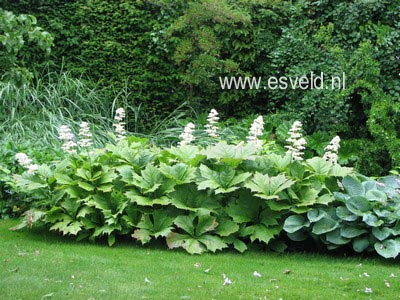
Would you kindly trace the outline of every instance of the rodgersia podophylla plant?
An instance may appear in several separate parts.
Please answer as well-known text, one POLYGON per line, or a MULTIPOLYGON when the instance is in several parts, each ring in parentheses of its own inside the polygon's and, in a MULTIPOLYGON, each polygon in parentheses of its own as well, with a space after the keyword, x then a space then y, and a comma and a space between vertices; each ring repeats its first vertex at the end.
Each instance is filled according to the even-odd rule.
POLYGON ((58 131, 59 135, 59 139, 63 141, 63 143, 62 148, 64 152, 69 153, 76 153, 76 148, 77 144, 73 141, 75 136, 74 135, 71 131, 71 129, 66 125, 61 125, 58 131))
POLYGON ((32 160, 24 153, 17 153, 15 156, 19 164, 24 167, 27 168, 27 173, 32 175, 36 172, 39 167, 37 164, 32 164, 32 160))
POLYGON ((258 116, 254 121, 251 126, 249 133, 248 137, 247 135, 247 140, 249 144, 251 144, 255 145, 257 149, 261 149, 262 147, 262 140, 261 140, 257 138, 263 134, 264 126, 263 116, 258 116))
POLYGON ((209 136, 214 138, 219 136, 218 135, 217 133, 218 127, 215 125, 217 124, 219 119, 218 114, 218 113, 215 109, 211 109, 207 119, 208 124, 205 125, 206 131, 208 135, 209 136))
POLYGON ((333 164, 337 164, 338 158, 338 151, 340 147, 340 138, 338 135, 331 140, 331 142, 324 148, 325 152, 323 158, 333 164))
POLYGON ((293 160, 297 160, 299 161, 303 160, 302 155, 304 154, 303 150, 305 149, 306 141, 302 136, 301 132, 302 128, 302 123, 299 121, 295 121, 289 131, 289 137, 286 141, 290 144, 284 147, 288 149, 286 153, 290 155, 291 156, 293 160))
POLYGON ((87 122, 81 122, 80 127, 79 134, 80 140, 76 143, 80 146, 86 148, 90 147, 93 143, 92 142, 92 135, 90 132, 89 123, 87 122))
POLYGON ((124 120, 125 120, 125 112, 123 108, 119 108, 116 110, 115 117, 114 116, 115 123, 112 125, 115 127, 116 139, 117 142, 123 139, 126 135, 125 126, 126 124, 124 120))
POLYGON ((190 122, 185 126, 184 130, 181 134, 180 136, 181 140, 179 143, 179 146, 190 144, 195 138, 193 135, 193 132, 195 128, 195 126, 194 124, 190 122))

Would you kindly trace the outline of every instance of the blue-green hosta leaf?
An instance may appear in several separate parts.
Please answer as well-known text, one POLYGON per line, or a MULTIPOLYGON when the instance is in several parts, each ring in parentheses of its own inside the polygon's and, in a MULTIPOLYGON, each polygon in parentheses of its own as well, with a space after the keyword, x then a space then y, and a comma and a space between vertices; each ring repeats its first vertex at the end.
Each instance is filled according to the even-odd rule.
POLYGON ((241 235, 245 237, 245 236, 249 236, 252 243, 256 240, 260 240, 258 241, 268 244, 270 240, 271 240, 277 235, 281 232, 282 228, 281 226, 268 226, 268 227, 262 224, 255 224, 257 225, 252 225, 241 230, 241 235))
POLYGON ((378 217, 371 213, 367 213, 363 215, 363 222, 372 227, 378 227, 384 223, 384 221, 383 220, 379 220, 378 217))
POLYGON ((136 191, 132 190, 125 193, 126 197, 133 203, 135 203, 139 205, 144 206, 163 205, 169 205, 171 202, 170 198, 163 196, 159 198, 155 198, 143 196, 139 193, 136 191))
POLYGON ((144 193, 150 193, 156 191, 162 184, 164 182, 162 173, 158 170, 158 168, 150 164, 143 170, 142 169, 141 175, 134 173, 132 173, 133 180, 132 184, 140 188, 143 192, 144 193))
POLYGON ((367 230, 363 228, 356 226, 352 224, 353 225, 342 225, 344 226, 340 228, 340 233, 342 237, 351 239, 359 236, 365 233, 367 233, 367 230))
POLYGON ((372 206, 371 204, 365 197, 361 196, 354 196, 345 202, 346 207, 349 211, 358 216, 362 216, 366 213, 372 210, 372 206))
POLYGON ((380 228, 374 227, 372 230, 372 234, 380 241, 386 240, 393 232, 391 228, 386 227, 382 227, 380 228))
POLYGON ((354 251, 360 253, 364 251, 370 246, 370 242, 368 238, 369 237, 364 236, 363 237, 359 237, 353 240, 352 243, 354 251))
POLYGON ((346 206, 340 206, 336 208, 336 215, 341 219, 347 221, 355 221, 359 216, 354 214, 350 211, 348 210, 346 206))
POLYGON ((359 180, 354 177, 348 176, 346 176, 342 181, 343 186, 347 193, 351 196, 364 196, 365 194, 365 189, 363 185, 359 180))
POLYGON ((310 222, 314 223, 320 220, 326 216, 328 214, 322 209, 318 208, 315 208, 309 211, 308 211, 307 215, 308 219, 310 222))
POLYGON ((175 165, 171 166, 166 165, 168 164, 161 163, 160 168, 161 173, 162 173, 168 178, 172 179, 177 183, 175 184, 180 184, 189 183, 194 179, 195 175, 196 168, 190 166, 183 163, 179 163, 175 165))
POLYGON ((303 230, 300 230, 292 233, 288 233, 287 235, 291 240, 299 242, 304 241, 309 237, 309 236, 310 235, 303 230))
POLYGON ((170 202, 176 207, 180 209, 188 210, 192 211, 207 210, 211 211, 216 208, 220 207, 219 200, 220 202, 220 196, 204 191, 198 191, 196 185, 192 184, 184 184, 175 187, 175 192, 170 194, 170 202))
POLYGON ((207 157, 207 159, 215 159, 233 167, 237 167, 242 161, 247 160, 254 160, 256 157, 257 149, 253 146, 255 145, 247 144, 243 146, 241 145, 229 145, 224 141, 216 144, 204 150, 203 152, 207 157))
POLYGON ((212 170, 204 165, 202 165, 199 167, 201 176, 204 180, 198 180, 198 189, 203 190, 209 188, 215 191, 216 194, 221 193, 228 193, 238 189, 240 187, 239 184, 243 182, 251 176, 251 173, 246 172, 236 175, 236 170, 230 167, 225 167, 220 171, 216 171, 212 170))
POLYGON ((389 239, 391 240, 386 240, 382 242, 378 242, 373 245, 375 249, 378 254, 385 258, 396 258, 398 255, 400 251, 400 239, 389 239))
POLYGON ((219 237, 207 234, 201 236, 197 239, 203 244, 204 244, 208 251, 216 252, 217 250, 221 250, 229 246, 219 237))
POLYGON ((76 221, 67 220, 59 222, 58 222, 51 226, 50 229, 51 230, 59 231, 63 233, 63 235, 69 234, 72 235, 76 235, 80 230, 81 232, 81 226, 80 222, 76 221))
POLYGON ((348 243, 352 240, 350 238, 346 238, 341 235, 341 231, 339 228, 326 234, 326 240, 331 243, 337 245, 343 245, 348 243))
POLYGON ((306 218, 300 215, 293 215, 291 216, 290 216, 285 220, 283 228, 286 232, 291 233, 292 233, 296 232, 305 227, 309 227, 310 223, 306 218))
POLYGON ((169 154, 176 158, 179 161, 194 167, 196 167, 206 156, 202 154, 199 147, 191 145, 182 145, 184 146, 176 147, 172 147, 168 149, 165 149, 164 152, 169 154))
POLYGON ((313 157, 313 158, 306 160, 306 162, 309 168, 317 175, 325 175, 325 176, 329 175, 332 167, 333 166, 332 163, 331 163, 320 157, 313 157))
POLYGON ((251 180, 245 184, 245 187, 256 193, 256 196, 267 200, 274 199, 279 199, 278 194, 291 186, 296 182, 287 178, 285 175, 281 174, 280 175, 271 177, 267 174, 262 174, 257 172, 251 180))
POLYGON ((331 218, 327 216, 323 218, 314 224, 314 226, 312 230, 313 233, 319 235, 327 233, 332 231, 336 229, 339 225, 336 221, 331 218))
POLYGON ((384 192, 377 190, 371 190, 367 192, 366 193, 366 197, 369 201, 374 202, 383 202, 387 201, 387 196, 384 192))

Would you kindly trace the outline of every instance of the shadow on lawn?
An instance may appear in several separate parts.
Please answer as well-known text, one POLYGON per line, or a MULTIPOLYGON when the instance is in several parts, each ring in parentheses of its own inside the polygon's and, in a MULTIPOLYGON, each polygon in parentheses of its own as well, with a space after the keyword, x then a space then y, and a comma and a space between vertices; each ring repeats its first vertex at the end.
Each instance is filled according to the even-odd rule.
MULTIPOLYGON (((72 236, 64 236, 59 233, 51 231, 44 225, 39 227, 34 227, 30 229, 26 228, 18 231, 9 231, 8 235, 14 236, 18 239, 35 242, 44 243, 71 245, 83 245, 103 248, 118 249, 122 249, 131 248, 156 251, 165 251, 185 254, 190 255, 182 248, 172 250, 168 248, 165 242, 159 239, 152 241, 144 246, 129 236, 118 236, 115 243, 111 248, 107 243, 107 237, 99 238, 94 242, 86 240, 78 241, 72 236)), ((214 255, 225 254, 242 256, 251 255, 270 255, 277 256, 306 255, 310 257, 336 259, 351 259, 360 260, 364 259, 373 260, 380 264, 387 265, 393 265, 393 263, 400 263, 400 258, 394 259, 385 259, 379 256, 374 252, 358 254, 348 248, 338 251, 330 251, 315 247, 309 247, 305 250, 300 250, 295 247, 290 247, 285 253, 279 253, 273 252, 262 245, 258 244, 251 244, 246 252, 242 254, 230 248, 214 253, 207 253, 207 255, 214 255)))

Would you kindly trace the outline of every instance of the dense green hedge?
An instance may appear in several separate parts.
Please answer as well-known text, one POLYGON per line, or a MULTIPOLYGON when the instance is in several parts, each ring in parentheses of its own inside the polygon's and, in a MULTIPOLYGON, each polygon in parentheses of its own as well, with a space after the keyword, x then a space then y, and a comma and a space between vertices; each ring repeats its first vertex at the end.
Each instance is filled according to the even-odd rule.
MULTIPOLYGON (((120 89, 126 87, 133 105, 140 105, 150 115, 155 112, 162 115, 187 100, 194 108, 216 108, 229 116, 243 117, 255 111, 274 115, 273 119, 278 125, 282 120, 301 119, 310 133, 322 130, 337 133, 343 137, 367 140, 375 142, 373 157, 385 151, 390 154, 382 165, 400 165, 400 160, 396 154, 399 124, 394 117, 397 109, 387 109, 394 103, 398 103, 400 90, 399 66, 400 6, 399 1, 365 1, 347 2, 335 0, 313 1, 235 1, 231 0, 183 1, 141 1, 125 0, 112 2, 103 0, 77 1, 46 0, 22 1, 6 1, 4 7, 17 13, 30 13, 37 16, 39 24, 55 36, 53 59, 58 66, 64 61, 64 68, 78 75, 82 73, 102 82, 102 86, 120 89), (346 72, 348 88, 344 91, 318 90, 273 90, 221 91, 218 76, 232 75, 277 76, 298 76, 312 72, 323 71, 330 76, 346 72)), ((376 167, 367 173, 378 174, 385 171, 376 167)), ((378 161, 369 161, 368 165, 376 165, 378 161)))

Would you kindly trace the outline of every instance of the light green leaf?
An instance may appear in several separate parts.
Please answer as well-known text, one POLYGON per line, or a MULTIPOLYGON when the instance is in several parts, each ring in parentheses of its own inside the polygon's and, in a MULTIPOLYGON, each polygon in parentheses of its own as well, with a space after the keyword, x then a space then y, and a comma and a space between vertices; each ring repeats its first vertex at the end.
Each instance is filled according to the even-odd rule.
POLYGON ((203 235, 197 239, 199 241, 206 246, 207 249, 213 252, 224 249, 225 248, 229 246, 220 238, 216 236, 209 235, 207 234, 208 235, 203 235))
POLYGON ((309 159, 306 161, 309 167, 314 171, 316 175, 329 175, 330 171, 332 167, 332 163, 331 163, 320 157, 314 157, 310 159, 309 159))
POLYGON ((216 208, 220 207, 219 200, 220 202, 220 197, 204 191, 198 191, 196 185, 192 184, 184 184, 175 187, 175 192, 170 194, 170 202, 176 207, 180 209, 195 211, 202 210, 209 210, 211 211, 216 208))
POLYGON ((267 174, 262 174, 257 171, 251 181, 245 184, 245 187, 256 193, 255 195, 261 198, 269 200, 272 199, 279 199, 278 194, 284 190, 292 186, 296 182, 285 177, 285 175, 281 174, 277 176, 271 177, 267 174))
POLYGON ((177 184, 182 184, 191 182, 194 179, 196 168, 190 166, 182 163, 178 163, 178 164, 171 166, 166 165, 168 164, 161 163, 160 168, 161 173, 162 173, 168 178, 173 179, 176 183, 177 184))

